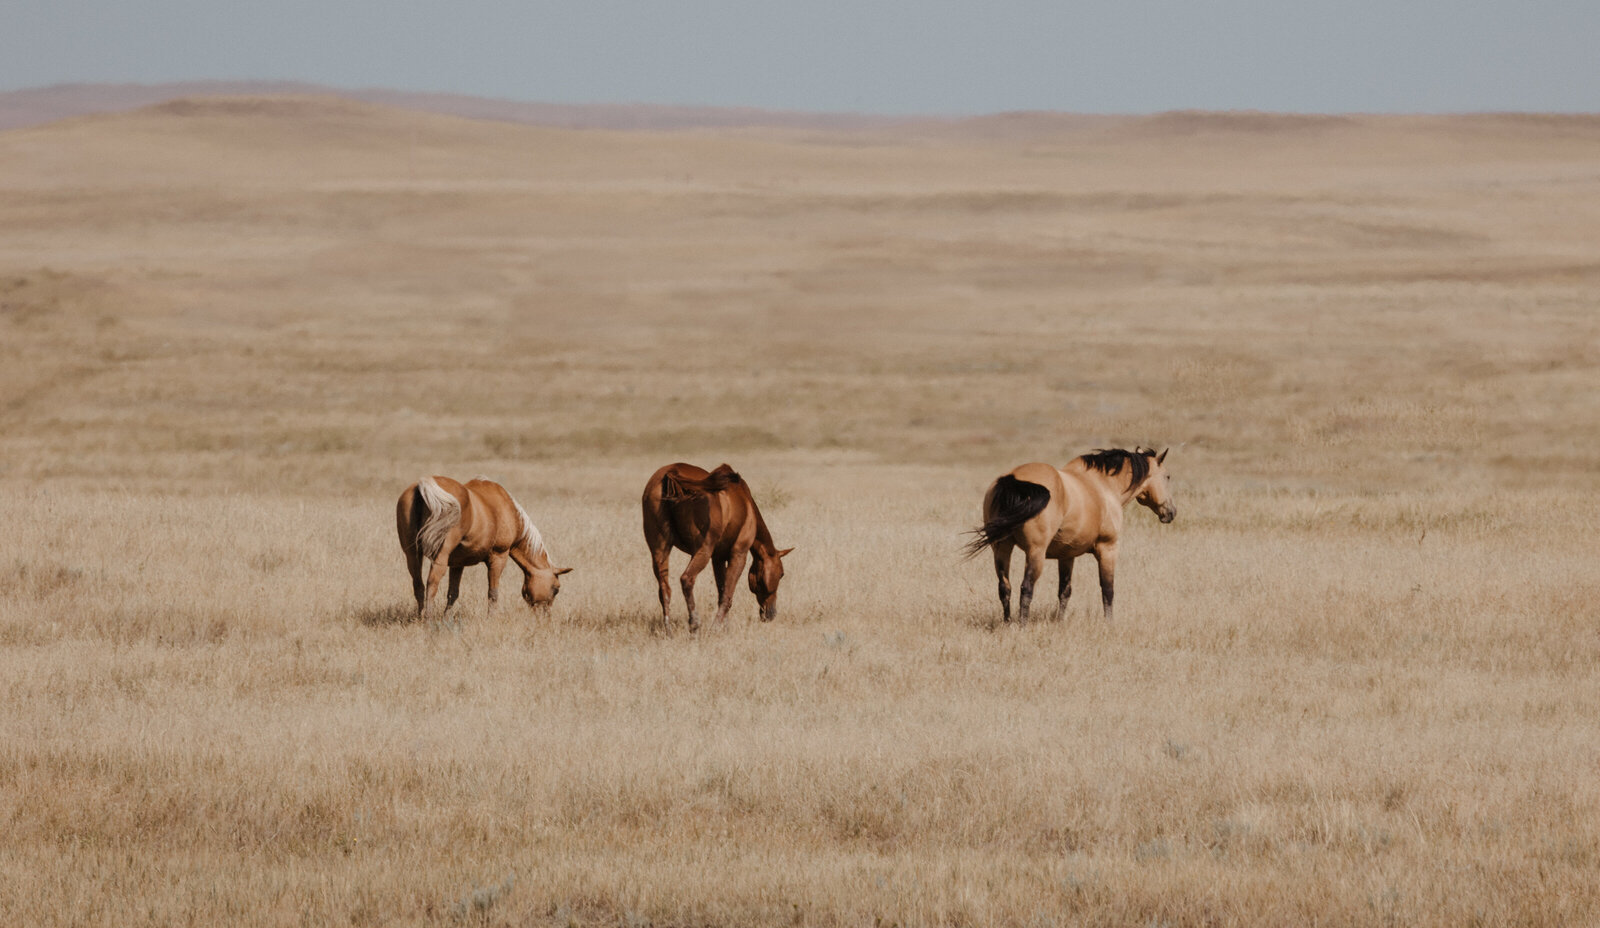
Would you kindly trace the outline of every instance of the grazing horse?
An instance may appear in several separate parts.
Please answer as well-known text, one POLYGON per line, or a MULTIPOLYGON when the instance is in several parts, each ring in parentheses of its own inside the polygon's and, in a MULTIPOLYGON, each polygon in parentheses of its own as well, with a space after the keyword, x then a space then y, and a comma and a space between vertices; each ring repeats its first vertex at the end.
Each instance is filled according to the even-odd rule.
POLYGON ((419 616, 425 612, 426 603, 432 600, 447 567, 450 575, 445 611, 457 601, 463 568, 482 563, 488 564, 488 605, 492 611, 498 600, 499 579, 509 557, 524 571, 523 598, 530 606, 549 607, 560 589, 559 577, 573 568, 554 568, 540 534, 520 504, 498 483, 479 477, 462 484, 446 477, 424 477, 401 493, 397 506, 397 529, 413 584, 419 616), (423 561, 432 561, 425 580, 423 561))
POLYGON ((778 550, 745 481, 725 463, 712 471, 679 462, 659 468, 647 482, 642 498, 644 536, 651 552, 665 627, 671 633, 669 559, 673 547, 692 555, 680 579, 691 632, 700 626, 692 589, 698 575, 708 564, 713 567, 719 595, 716 617, 719 626, 725 624, 739 576, 749 555, 753 555, 748 584, 759 604, 762 622, 776 619, 778 585, 784 573, 781 559, 794 548, 778 550))
POLYGON ((1014 547, 1021 545, 1027 560, 1019 598, 1018 621, 1026 624, 1035 585, 1048 558, 1059 559, 1059 606, 1064 614, 1071 591, 1071 570, 1075 557, 1092 552, 1097 561, 1105 620, 1112 621, 1114 575, 1124 508, 1133 499, 1156 513, 1161 523, 1170 523, 1177 513, 1169 494, 1170 476, 1162 467, 1167 452, 1138 448, 1131 452, 1121 449, 1097 450, 1074 459, 1062 468, 1040 463, 1023 464, 995 481, 983 500, 983 524, 971 533, 976 537, 964 548, 968 558, 992 547, 1004 620, 1010 621, 1010 561, 1014 547))

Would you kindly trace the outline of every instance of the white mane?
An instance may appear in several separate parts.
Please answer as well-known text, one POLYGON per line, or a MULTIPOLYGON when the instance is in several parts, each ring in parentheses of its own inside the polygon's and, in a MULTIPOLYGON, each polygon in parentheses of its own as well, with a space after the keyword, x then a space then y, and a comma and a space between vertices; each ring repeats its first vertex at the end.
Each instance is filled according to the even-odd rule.
POLYGON ((531 554, 535 556, 546 550, 541 534, 519 502, 511 498, 519 517, 522 530, 518 541, 525 540, 528 544, 531 554))

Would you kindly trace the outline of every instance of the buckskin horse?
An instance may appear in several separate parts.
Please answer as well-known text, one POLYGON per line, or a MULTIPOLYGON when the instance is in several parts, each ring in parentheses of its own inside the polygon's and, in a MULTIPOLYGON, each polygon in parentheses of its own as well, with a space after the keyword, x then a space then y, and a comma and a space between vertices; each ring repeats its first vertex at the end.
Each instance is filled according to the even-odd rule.
POLYGON ((491 612, 497 603, 499 580, 509 558, 524 572, 522 596, 530 606, 549 607, 560 589, 559 577, 573 568, 554 568, 541 535, 521 505, 500 484, 479 476, 463 484, 448 477, 424 477, 401 493, 397 506, 397 529, 411 578, 420 616, 434 596, 447 568, 450 576, 445 611, 457 601, 463 568, 483 563, 488 565, 488 606, 491 612), (423 561, 432 562, 425 579, 423 561))
POLYGON ((647 482, 642 497, 644 535, 652 557, 665 629, 671 633, 669 559, 673 547, 690 554, 690 560, 680 579, 691 632, 697 630, 700 624, 693 593, 696 578, 709 564, 713 569, 719 597, 716 619, 719 626, 724 625, 747 556, 752 556, 748 585, 758 602, 761 621, 771 621, 777 617, 777 591, 784 572, 782 560, 793 548, 778 550, 746 482, 725 463, 710 472, 682 462, 659 468, 647 482))
POLYGON ((997 479, 984 496, 982 525, 970 533, 976 537, 963 548, 970 559, 987 547, 992 549, 1004 621, 1010 621, 1010 562, 1014 547, 1022 546, 1026 560, 1018 607, 1018 624, 1027 622, 1035 584, 1042 573, 1046 557, 1059 560, 1059 606, 1063 615, 1071 592, 1071 571, 1074 558, 1091 552, 1097 560, 1105 621, 1112 622, 1114 577, 1124 507, 1133 500, 1155 512, 1162 524, 1170 523, 1177 513, 1170 497, 1170 476, 1162 466, 1167 453, 1138 447, 1133 451, 1096 449, 1059 468, 1043 463, 1024 464, 997 479))

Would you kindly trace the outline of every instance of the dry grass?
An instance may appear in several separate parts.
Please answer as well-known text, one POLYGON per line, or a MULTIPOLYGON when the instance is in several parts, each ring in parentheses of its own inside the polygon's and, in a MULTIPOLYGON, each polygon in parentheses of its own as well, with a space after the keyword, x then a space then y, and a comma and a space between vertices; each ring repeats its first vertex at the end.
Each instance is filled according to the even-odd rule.
POLYGON ((1048 131, 977 123, 971 134, 562 133, 297 100, 192 104, 0 134, 0 513, 0 920, 8 924, 1580 925, 1600 917, 1600 578, 1596 568, 1600 240, 1600 132, 1587 120, 1228 120, 1193 114, 1048 131), (998 630, 988 566, 955 558, 986 481, 1011 464, 1135 441, 1172 444, 1180 518, 1169 527, 1132 512, 1114 629, 1102 626, 1087 566, 1063 619, 998 630), (735 463, 753 482, 790 557, 778 623, 758 625, 746 591, 726 632, 662 638, 636 508, 644 476, 669 459, 735 463), (481 570, 451 617, 413 622, 390 508, 401 486, 422 472, 498 474, 523 500, 571 576, 547 621, 515 605, 485 619, 481 570))

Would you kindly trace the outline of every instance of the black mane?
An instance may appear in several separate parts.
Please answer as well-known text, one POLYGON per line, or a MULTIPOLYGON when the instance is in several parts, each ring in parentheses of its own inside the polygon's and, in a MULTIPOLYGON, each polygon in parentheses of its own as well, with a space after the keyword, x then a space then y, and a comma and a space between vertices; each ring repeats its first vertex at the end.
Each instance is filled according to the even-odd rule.
POLYGON ((1150 460, 1156 453, 1152 450, 1137 448, 1133 452, 1123 449, 1097 449, 1080 457, 1087 467, 1109 475, 1120 473, 1126 465, 1131 471, 1130 489, 1142 483, 1148 477, 1150 460))

